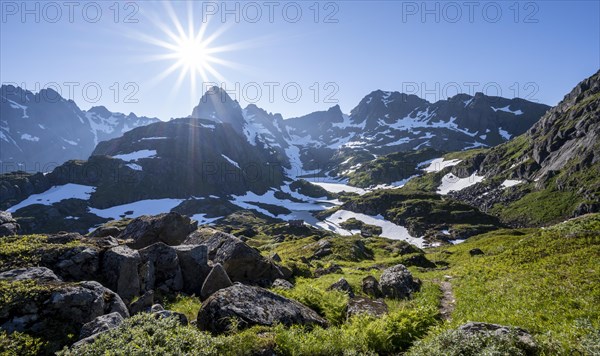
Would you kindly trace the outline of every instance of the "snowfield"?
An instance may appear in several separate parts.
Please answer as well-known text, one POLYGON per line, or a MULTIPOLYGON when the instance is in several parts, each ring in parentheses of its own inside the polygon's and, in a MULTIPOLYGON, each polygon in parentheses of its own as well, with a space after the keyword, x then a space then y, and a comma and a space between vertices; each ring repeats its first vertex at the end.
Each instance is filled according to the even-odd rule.
POLYGON ((406 228, 395 224, 386 220, 381 216, 371 216, 344 210, 339 210, 325 220, 317 223, 315 225, 326 230, 332 231, 343 236, 349 236, 356 232, 354 232, 341 228, 339 224, 346 221, 351 218, 354 218, 361 221, 366 224, 378 226, 382 228, 382 233, 380 236, 396 240, 402 240, 410 243, 420 248, 424 246, 424 239, 411 236, 406 228))
POLYGON ((58 186, 54 186, 48 190, 42 193, 32 195, 23 201, 7 209, 8 212, 14 212, 24 207, 35 204, 50 205, 66 199, 75 199, 88 200, 91 194, 95 191, 96 187, 76 184, 69 183, 69 184, 58 186))
POLYGON ((153 199, 137 201, 132 203, 110 207, 105 209, 89 208, 90 213, 94 214, 101 217, 117 220, 121 219, 121 216, 125 215, 125 212, 133 211, 133 213, 126 216, 129 218, 135 218, 144 215, 156 215, 169 212, 184 201, 184 199, 170 199, 167 198, 163 199, 153 199))

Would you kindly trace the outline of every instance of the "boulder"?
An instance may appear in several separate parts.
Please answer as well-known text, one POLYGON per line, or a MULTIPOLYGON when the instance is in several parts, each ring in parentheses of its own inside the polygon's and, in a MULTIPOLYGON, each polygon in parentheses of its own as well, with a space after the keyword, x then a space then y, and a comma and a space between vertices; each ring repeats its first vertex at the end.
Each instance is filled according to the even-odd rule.
POLYGON ((364 293, 370 296, 375 298, 379 298, 383 296, 380 285, 376 278, 372 276, 368 276, 363 279, 361 284, 362 290, 364 293))
POLYGON ((295 301, 291 300, 259 287, 236 284, 228 288, 220 290, 215 293, 203 303, 197 318, 197 326, 202 330, 206 330, 215 333, 220 333, 230 330, 234 321, 239 329, 255 325, 272 326, 279 324, 290 326, 295 324, 327 327, 327 321, 321 317, 313 310, 295 301))
POLYGON ((388 307, 383 299, 373 299, 361 297, 356 297, 349 299, 348 303, 347 314, 347 318, 349 318, 356 315, 365 314, 376 317, 380 317, 384 315, 388 312, 388 307))
POLYGON ((259 251, 249 246, 233 235, 220 232, 217 232, 202 242, 207 246, 208 252, 208 258, 214 263, 220 263, 224 268, 232 281, 269 286, 276 278, 281 278, 285 279, 291 277, 291 272, 285 268, 278 265, 261 255, 259 251))
POLYGON ((316 269, 314 273, 315 277, 319 277, 324 275, 337 273, 341 273, 343 272, 341 266, 338 265, 334 263, 333 263, 327 267, 324 268, 320 267, 316 269))
POLYGON ((200 296, 201 300, 205 300, 218 290, 222 289, 227 288, 233 285, 225 270, 220 263, 215 264, 210 272, 206 278, 202 286, 200 296))
POLYGON ((160 242, 159 242, 142 249, 138 251, 142 261, 142 265, 140 269, 141 285, 143 291, 154 290, 160 290, 166 292, 174 292, 183 290, 183 279, 176 250, 172 247, 160 242))
POLYGON ((327 288, 327 290, 335 290, 343 292, 347 294, 352 299, 355 295, 351 286, 347 281, 345 278, 340 278, 339 280, 327 288))
POLYGON ((328 256, 332 254, 332 242, 329 240, 323 239, 315 243, 305 246, 306 249, 309 249, 314 250, 310 258, 309 257, 310 260, 319 259, 328 256))
POLYGON ((192 220, 188 217, 172 212, 153 216, 141 216, 131 221, 123 231, 118 236, 119 239, 130 239, 133 241, 128 244, 131 248, 140 249, 151 245, 158 242, 173 246, 174 245, 180 245, 185 240, 187 236, 197 228, 197 222, 192 220))
POLYGON ((483 255, 485 254, 482 250, 478 248, 476 248, 469 250, 470 257, 471 256, 483 255))
POLYGON ((38 294, 36 298, 20 301, 0 308, 0 327, 10 333, 15 331, 26 332, 37 334, 42 333, 52 328, 63 327, 67 330, 78 332, 83 325, 102 315, 115 312, 124 317, 130 316, 127 309, 119 296, 95 281, 85 281, 85 282, 65 284, 63 283, 50 285, 47 291, 38 294))
POLYGON ((507 335, 511 333, 515 334, 520 344, 520 348, 528 350, 534 353, 538 346, 531 334, 525 330, 508 326, 479 322, 470 322, 459 327, 458 330, 460 330, 467 334, 479 334, 483 333, 498 336, 507 335))
POLYGON ((109 237, 108 236, 114 237, 118 237, 121 233, 123 229, 120 228, 115 226, 100 226, 88 235, 91 238, 109 237))
POLYGON ((81 328, 79 339, 81 340, 89 337, 93 335, 101 333, 109 330, 115 328, 121 324, 124 320, 123 316, 117 312, 112 313, 103 315, 97 317, 93 320, 83 325, 82 330, 81 328))
POLYGON ((0 211, 0 237, 16 235, 20 227, 16 220, 12 217, 11 213, 4 211, 0 211))
POLYGON ((67 280, 74 280, 78 281, 85 280, 94 280, 98 278, 100 267, 100 248, 89 246, 76 246, 63 251, 60 255, 49 253, 42 255, 42 265, 51 266, 56 273, 67 280))
POLYGON ((425 268, 435 268, 436 266, 435 264, 425 257, 425 255, 421 254, 416 254, 403 259, 403 264, 407 266, 413 266, 425 268))
POLYGON ((154 291, 150 290, 145 293, 139 298, 135 301, 130 304, 129 309, 131 315, 137 314, 145 311, 149 311, 154 304, 154 291))
POLYGON ((294 285, 290 282, 286 280, 282 279, 276 279, 272 284, 271 288, 278 288, 286 290, 293 289, 294 287, 294 285))
POLYGON ((188 321, 187 317, 183 314, 181 313, 168 310, 159 310, 152 313, 157 317, 155 318, 165 318, 174 317, 178 320, 181 325, 188 325, 188 321))
POLYGON ((27 279, 35 280, 41 282, 58 282, 62 280, 51 270, 45 267, 29 267, 27 268, 23 268, 15 269, 0 273, 0 280, 29 280, 27 279))
POLYGON ((183 291, 189 294, 193 294, 200 295, 203 283, 210 271, 210 267, 208 265, 207 247, 203 245, 182 245, 174 247, 178 258, 184 284, 183 291))
POLYGON ((138 270, 142 262, 139 252, 124 245, 108 249, 104 254, 102 266, 102 273, 108 287, 116 292, 124 299, 129 301, 140 294, 141 283, 138 270))
POLYGON ((420 290, 420 281, 414 279, 409 270, 403 265, 401 264, 385 269, 382 274, 380 280, 380 285, 384 296, 387 297, 401 299, 409 298, 413 292, 420 290))

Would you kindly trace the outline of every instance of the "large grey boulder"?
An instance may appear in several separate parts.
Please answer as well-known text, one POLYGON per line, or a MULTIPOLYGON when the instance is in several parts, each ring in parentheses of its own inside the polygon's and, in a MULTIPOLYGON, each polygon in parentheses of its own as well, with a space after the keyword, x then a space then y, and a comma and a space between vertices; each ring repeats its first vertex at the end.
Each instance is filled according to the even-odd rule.
POLYGON ((219 290, 204 302, 198 314, 197 325, 201 330, 205 330, 215 333, 221 333, 231 329, 232 323, 235 319, 238 328, 245 328, 255 325, 272 326, 278 324, 289 326, 295 324, 311 326, 327 326, 327 321, 321 317, 313 310, 295 301, 286 298, 259 287, 236 284, 228 288, 219 290))
POLYGON ((11 213, 4 211, 0 211, 0 237, 16 235, 20 227, 16 220, 12 217, 11 213))
POLYGON ((225 270, 220 263, 215 264, 210 272, 206 278, 202 286, 200 296, 201 300, 204 300, 211 296, 212 294, 221 289, 227 288, 233 285, 225 270))
POLYGON ((197 228, 197 222, 192 220, 188 217, 172 212, 153 216, 141 216, 131 221, 123 231, 119 234, 118 238, 123 239, 129 239, 133 240, 128 244, 131 248, 140 249, 151 245, 158 242, 162 242, 168 245, 179 245, 184 242, 187 236, 197 228))
POLYGON ((176 250, 172 247, 160 242, 141 249, 139 252, 142 261, 142 265, 140 269, 141 285, 143 291, 154 290, 160 290, 164 292, 174 292, 183 290, 183 278, 179 263, 179 259, 176 250))
POLYGON ((388 312, 388 307, 383 299, 372 299, 361 297, 357 297, 349 299, 348 303, 347 314, 347 318, 357 315, 366 314, 371 316, 378 317, 382 316, 388 312))
POLYGON ((103 257, 102 272, 107 285, 111 289, 115 291, 124 299, 129 301, 140 294, 141 281, 139 275, 139 268, 142 262, 139 252, 123 245, 109 249, 105 252, 103 257))
POLYGON ((291 277, 291 272, 262 256, 259 251, 249 246, 238 238, 232 235, 221 232, 216 232, 202 242, 208 248, 208 258, 214 263, 220 263, 224 268, 232 281, 269 286, 275 279, 280 278, 285 279, 291 277))
POLYGON ((40 292, 34 299, 18 300, 10 305, 0 306, 0 327, 8 332, 20 331, 21 332, 42 333, 50 328, 63 327, 67 330, 79 331, 82 326, 99 316, 115 312, 124 317, 129 316, 126 306, 118 295, 94 281, 87 281, 76 283, 61 283, 49 285, 47 291, 40 292))
POLYGON ((458 330, 459 330, 467 334, 477 335, 475 334, 486 334, 500 337, 501 336, 512 334, 516 335, 521 348, 527 349, 532 351, 536 350, 538 346, 532 335, 523 329, 507 326, 495 324, 479 322, 470 322, 459 327, 458 330))
POLYGON ((23 268, 15 269, 0 273, 0 280, 35 280, 41 282, 58 282, 62 280, 51 270, 45 267, 29 267, 27 268, 23 268))
POLYGON ((178 258, 184 284, 183 291, 190 294, 200 295, 203 283, 210 271, 211 270, 208 264, 208 260, 207 247, 203 245, 182 245, 174 247, 178 258))
POLYGON ((380 280, 380 285, 384 296, 392 298, 401 299, 409 298, 413 292, 420 290, 420 281, 414 279, 409 270, 403 265, 400 264, 386 269, 382 273, 380 280))
POLYGON ((124 320, 123 316, 117 312, 112 313, 103 315, 97 317, 93 320, 83 325, 82 330, 81 328, 79 339, 81 340, 89 337, 93 335, 101 333, 109 330, 115 328, 121 324, 124 320))

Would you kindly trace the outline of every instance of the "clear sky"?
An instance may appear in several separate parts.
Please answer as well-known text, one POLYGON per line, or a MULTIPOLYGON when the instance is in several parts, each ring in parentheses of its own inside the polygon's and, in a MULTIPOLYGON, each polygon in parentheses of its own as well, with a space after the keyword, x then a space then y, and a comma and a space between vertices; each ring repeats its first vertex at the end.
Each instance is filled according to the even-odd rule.
POLYGON ((337 103, 347 113, 368 93, 377 89, 414 93, 431 101, 442 99, 460 92, 519 97, 554 105, 576 84, 600 68, 600 6, 598 1, 465 1, 445 2, 428 1, 220 2, 118 2, 28 2, 3 0, 1 4, 0 35, 0 77, 2 84, 17 83, 35 92, 44 87, 58 87, 63 96, 74 99, 83 110, 101 104, 111 110, 166 119, 187 116, 198 102, 206 82, 225 83, 226 90, 244 106, 250 102, 288 118, 327 108, 337 103), (194 37, 202 30, 197 42, 187 41, 185 37, 194 37))

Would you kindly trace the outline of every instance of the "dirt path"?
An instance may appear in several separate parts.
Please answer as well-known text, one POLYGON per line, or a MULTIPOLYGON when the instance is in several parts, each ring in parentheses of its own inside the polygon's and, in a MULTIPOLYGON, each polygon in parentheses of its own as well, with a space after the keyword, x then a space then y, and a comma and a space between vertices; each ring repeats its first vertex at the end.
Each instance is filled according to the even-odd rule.
POLYGON ((455 308, 455 298, 452 290, 452 286, 451 282, 452 276, 444 276, 445 280, 440 282, 440 287, 443 295, 440 301, 440 314, 444 320, 451 320, 451 315, 455 308))

